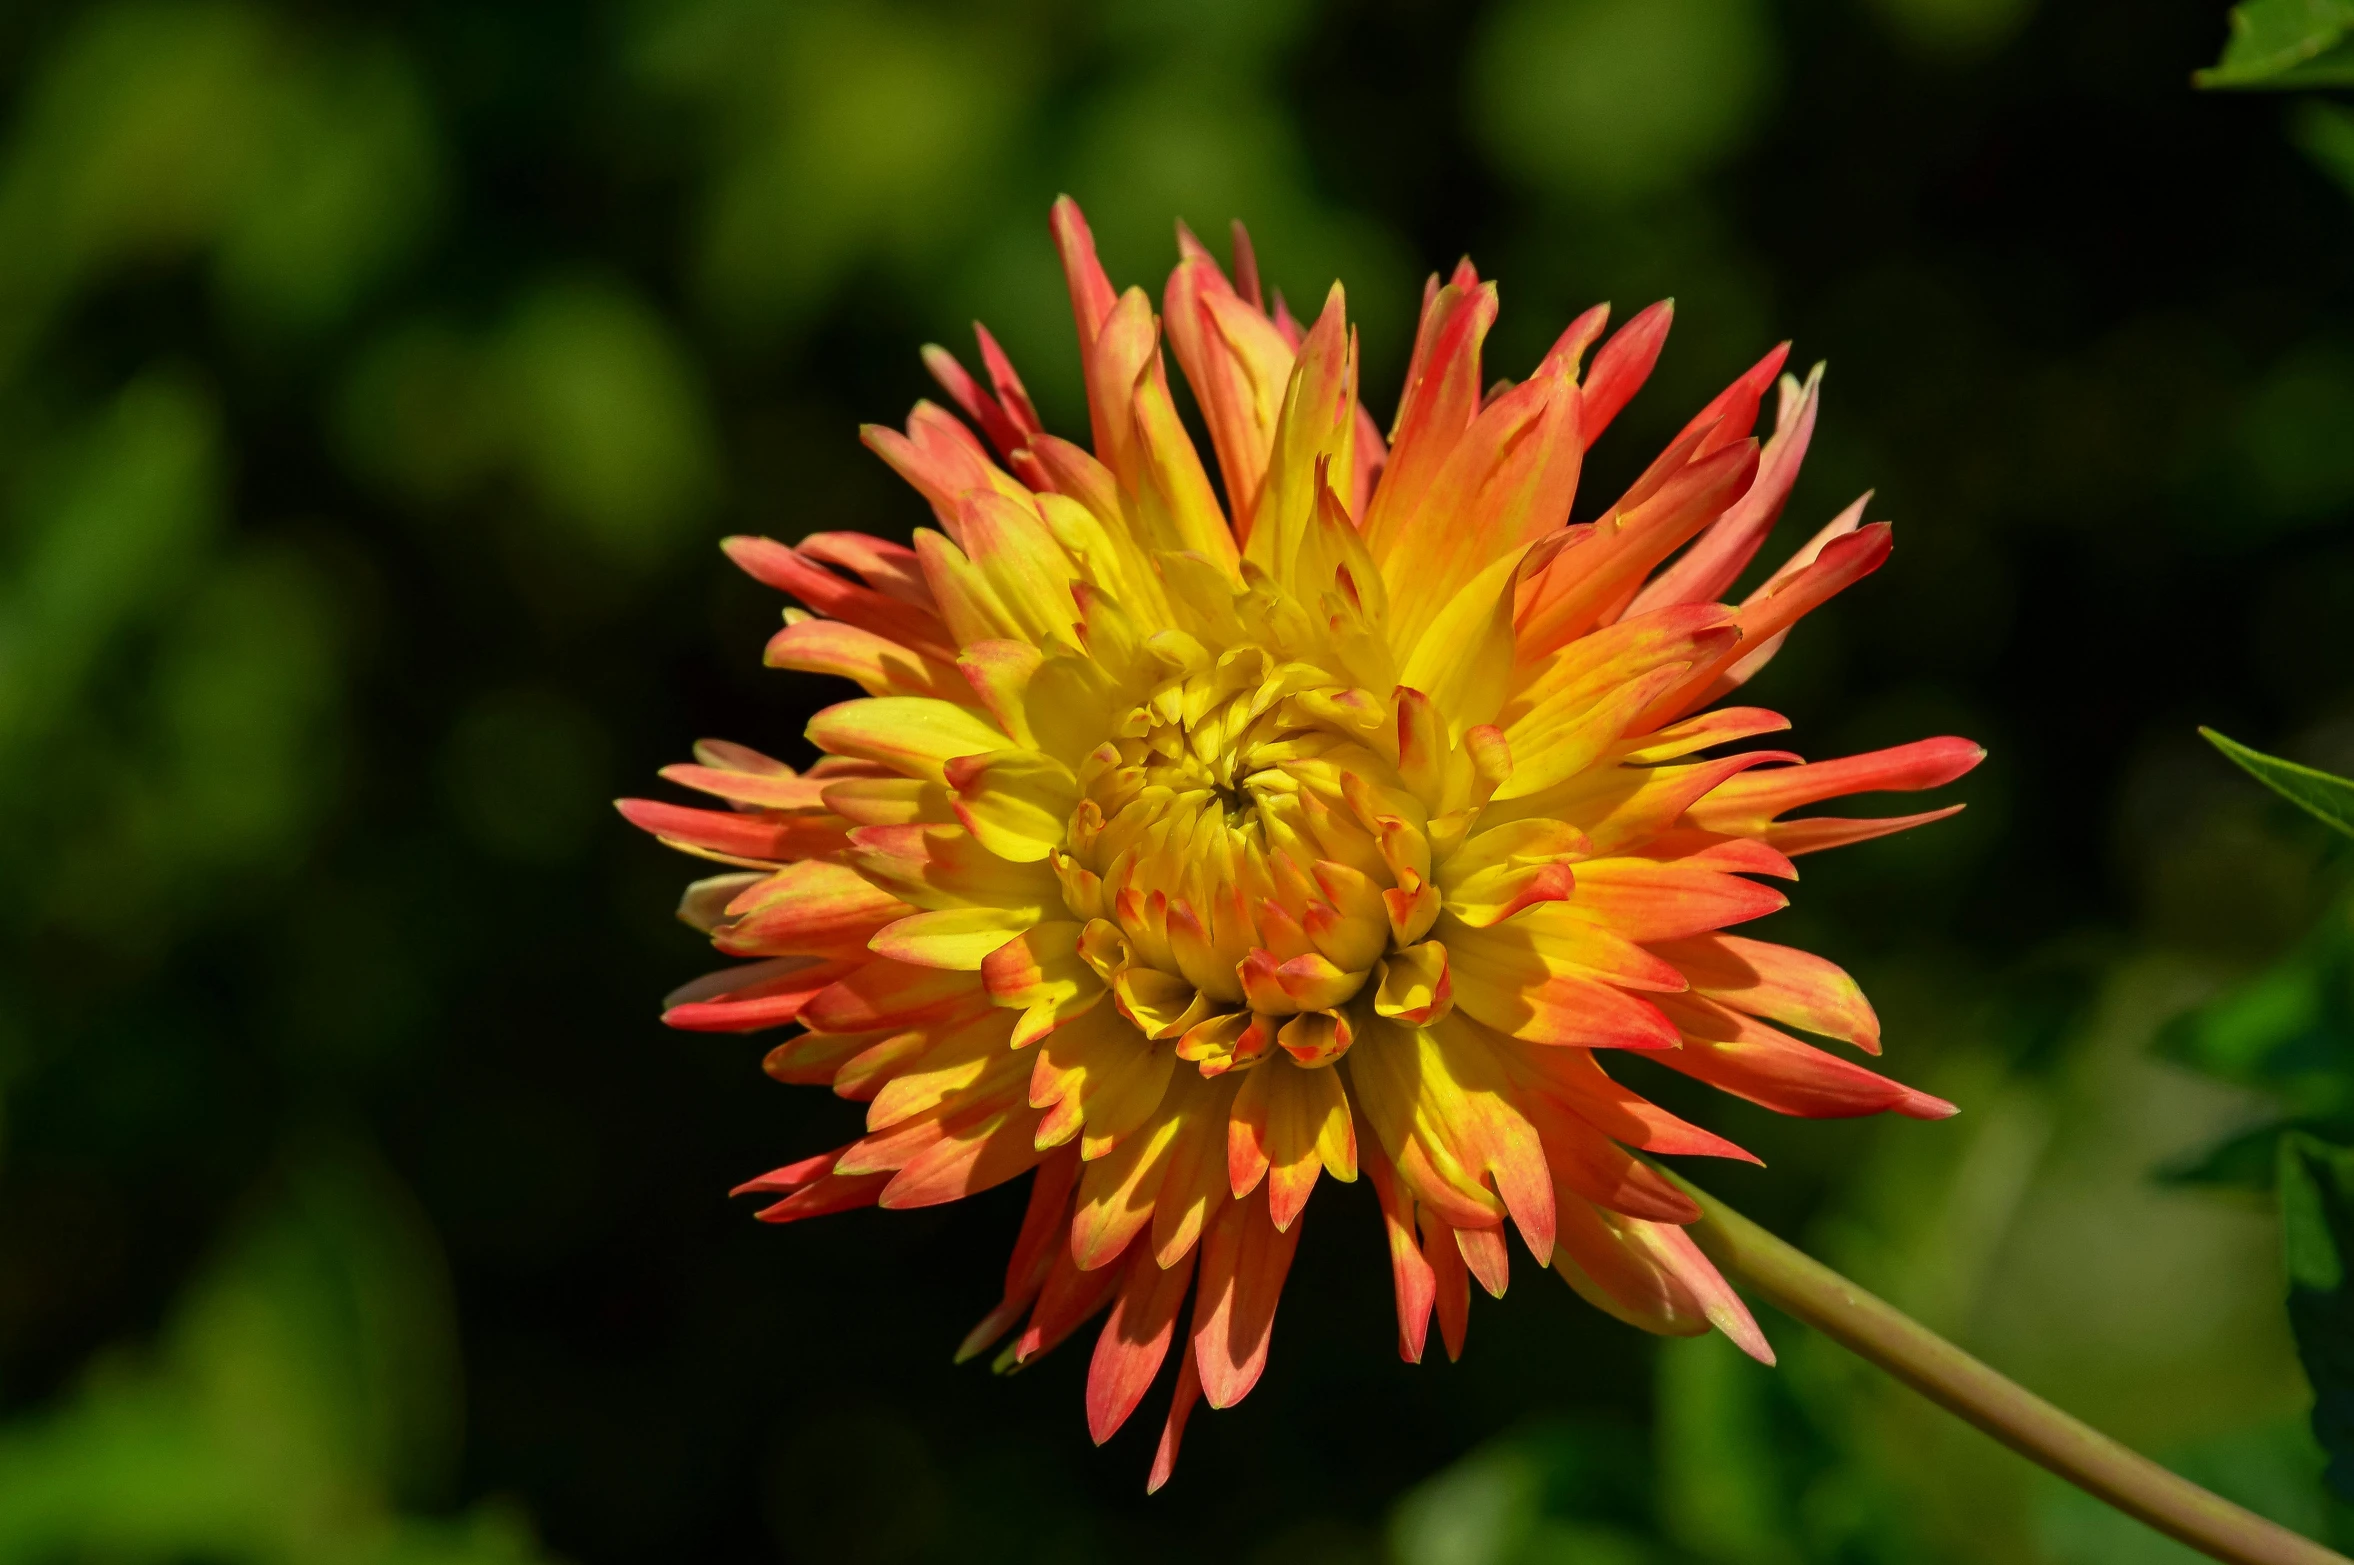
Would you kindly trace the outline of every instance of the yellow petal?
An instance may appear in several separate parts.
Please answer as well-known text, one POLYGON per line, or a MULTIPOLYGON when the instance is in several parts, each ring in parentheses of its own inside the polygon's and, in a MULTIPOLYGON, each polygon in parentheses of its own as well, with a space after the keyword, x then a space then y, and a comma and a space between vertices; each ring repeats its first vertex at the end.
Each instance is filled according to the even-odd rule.
POLYGON ((1008 737, 971 709, 933 698, 892 696, 853 700, 822 710, 809 723, 806 735, 814 745, 833 754, 880 763, 908 775, 943 783, 946 763, 954 758, 1008 748, 1008 737))
POLYGON ((1076 645, 1072 631, 1079 615, 1070 587, 1077 574, 1070 558, 1031 506, 982 490, 966 497, 963 519, 963 549, 1026 639, 1036 646, 1076 645))
POLYGON ((1079 798, 1076 779, 1062 763, 1032 750, 1005 749, 978 756, 963 756, 948 763, 945 774, 954 795, 956 815, 983 846, 1001 858, 1018 862, 1039 862, 1062 843, 1070 816, 1079 798))
POLYGON ((852 833, 847 858, 859 872, 916 907, 935 910, 972 906, 1026 910, 1036 921, 1051 907, 1060 912, 1060 883, 1050 866, 1010 861, 988 852, 967 830, 957 825, 912 825, 864 828, 852 833))
POLYGON ((886 926, 871 939, 868 947, 878 954, 915 965, 962 971, 979 971, 990 955, 1026 930, 1035 920, 1027 909, 964 907, 917 913, 886 926))

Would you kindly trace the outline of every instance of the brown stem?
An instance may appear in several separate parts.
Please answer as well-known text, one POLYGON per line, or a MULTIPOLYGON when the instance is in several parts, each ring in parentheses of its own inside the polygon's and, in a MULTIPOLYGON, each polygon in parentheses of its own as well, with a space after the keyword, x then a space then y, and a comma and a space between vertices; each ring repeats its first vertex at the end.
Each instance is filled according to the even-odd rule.
POLYGON ((1679 1177, 1675 1181, 1700 1204, 1704 1216, 1687 1230, 1713 1262, 1786 1313, 1821 1332, 2026 1457, 2116 1508, 2214 1559, 2241 1565, 2354 1565, 2346 1557, 2201 1488, 2048 1403, 1679 1177))

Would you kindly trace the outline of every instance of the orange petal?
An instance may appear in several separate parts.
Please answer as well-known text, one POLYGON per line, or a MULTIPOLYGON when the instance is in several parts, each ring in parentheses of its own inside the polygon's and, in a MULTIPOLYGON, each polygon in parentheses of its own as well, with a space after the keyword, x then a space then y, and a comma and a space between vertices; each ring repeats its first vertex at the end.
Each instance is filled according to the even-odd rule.
POLYGON ((840 851, 843 823, 833 816, 761 812, 711 811, 646 799, 623 799, 615 803, 624 818, 673 847, 725 862, 770 865, 840 851))
POLYGON ((1035 1147, 1033 1129, 1038 1114, 1025 1107, 1009 1105, 995 1116, 920 1154, 897 1172, 878 1198, 878 1205, 890 1209, 918 1208, 961 1199, 998 1185, 1034 1167, 1045 1154, 1035 1147))
POLYGON ((862 426, 861 439, 929 502, 937 520, 952 539, 959 535, 961 501, 972 490, 991 490, 1015 499, 1027 499, 1028 490, 989 459, 986 449, 962 422, 929 401, 919 401, 910 413, 905 434, 877 425, 862 426))
POLYGON ((1181 1355, 1177 1384, 1148 1480, 1147 1493, 1157 1493, 1172 1477, 1186 1422, 1201 1393, 1201 1383, 1194 1355, 1189 1352, 1181 1355))
POLYGON ((1690 865, 1630 857, 1587 860, 1576 866, 1577 891, 1564 908, 1630 940, 1645 943, 1679 939, 1764 916, 1789 905, 1783 893, 1741 877, 1690 865))
POLYGON ((1586 1048, 1666 1049, 1676 1047, 1677 1033, 1654 1006, 1607 983, 1560 970, 1532 982, 1517 965, 1489 962, 1485 953, 1457 936, 1450 951, 1457 1014, 1468 1014, 1495 1030, 1535 1043, 1586 1048))
POLYGON ((1074 1262, 1068 1245, 1058 1244, 1053 1247, 1054 1258, 1028 1326, 1014 1344, 1010 1356, 1013 1363, 1028 1364, 1050 1351, 1110 1304, 1125 1276, 1120 1266, 1106 1264, 1094 1269, 1082 1269, 1074 1262))
POLYGON ((1454 1239, 1456 1231, 1425 1207, 1419 1207, 1418 1212, 1422 1234, 1421 1255, 1433 1278, 1434 1302, 1443 1340, 1450 1362, 1459 1361, 1467 1333, 1469 1298, 1469 1274, 1461 1251, 1454 1239))
POLYGON ((1787 1023, 1826 1036, 1842 1039, 1873 1055, 1880 1051, 1880 1023, 1858 984, 1842 968, 1810 952, 1736 936, 1717 934, 1658 944, 1654 950, 1684 973, 1694 993, 1736 1010, 1787 1023))
POLYGON ((1378 1196, 1392 1263, 1400 1358, 1409 1363, 1420 1363, 1436 1294, 1435 1274, 1417 1242, 1414 1230, 1414 1205, 1377 1137, 1363 1133, 1356 1138, 1378 1196))
POLYGON ((1391 439, 1387 463, 1363 524, 1367 546, 1377 561, 1384 559, 1402 535, 1456 445, 1478 412, 1482 390, 1480 354, 1485 335, 1497 316, 1498 302, 1494 284, 1480 285, 1475 277, 1437 289, 1426 302, 1391 439))
POLYGON ((1173 1267, 1162 1269, 1148 1249, 1139 1246, 1105 1325, 1097 1340, 1085 1391, 1089 1432, 1097 1445, 1105 1443, 1130 1416, 1154 1380, 1174 1336, 1177 1315, 1193 1276, 1194 1260, 1191 1250, 1173 1267))
POLYGON ((1506 1289, 1509 1269, 1508 1251, 1500 1228, 1454 1229, 1456 1245, 1470 1273, 1492 1297, 1502 1297, 1506 1289))
POLYGON ((1091 349, 1104 320, 1114 306, 1116 296, 1097 257, 1093 235, 1078 204, 1066 194, 1057 198, 1050 213, 1050 229, 1066 274, 1082 355, 1091 349))
POLYGON ((977 974, 903 964, 879 957, 864 962, 812 998, 803 1014, 811 1026, 838 1032, 902 1026, 941 1015, 984 994, 977 974))
POLYGON ((1985 748, 1964 738, 1946 736, 1836 760, 1762 770, 1727 779, 1688 809, 1693 824, 1708 830, 1761 836, 1781 813, 1804 805, 1857 793, 1885 791, 1918 791, 1945 785, 1970 771, 1985 757, 1985 748))
POLYGON ((1780 1113, 1809 1118, 1852 1117, 1890 1111, 1917 1119, 1942 1119, 1957 1113, 1956 1106, 1795 1040, 1754 1018, 1703 1000, 1678 997, 1669 1008, 1687 1035, 1685 1047, 1660 1056, 1669 1067, 1780 1113))
POLYGON ((1753 443, 1744 442, 1677 467, 1654 494, 1623 502, 1594 525, 1594 531, 1563 549, 1523 592, 1518 621, 1522 661, 1529 661, 1610 619, 1651 568, 1725 512, 1751 486, 1758 455, 1753 443))
MULTIPOLYGON (((685 1031, 748 1032, 785 1024, 802 1017, 815 999, 831 992, 840 979, 869 964, 823 960, 811 957, 787 956, 735 966, 680 987, 664 999, 663 1024, 685 1031)), ((828 1029, 854 1032, 858 1026, 828 1029)))
POLYGON ((712 928, 715 946, 729 955, 743 956, 808 955, 842 958, 861 953, 876 930, 913 910, 843 864, 807 859, 764 878, 728 908, 737 916, 712 928))
POLYGON ((996 1343, 1016 1323, 1038 1293, 1062 1245, 1079 1165, 1075 1147, 1053 1153, 1039 1163, 1021 1227, 1006 1270, 1004 1292, 998 1305, 967 1336, 957 1350, 955 1361, 961 1364, 996 1343))
POLYGON ((953 659, 954 644, 937 613, 849 581, 789 547, 765 537, 737 536, 724 539, 721 547, 740 568, 765 584, 790 594, 815 611, 905 647, 918 654, 942 660, 953 659))
POLYGON ((897 600, 928 611, 936 607, 923 577, 913 548, 868 533, 852 531, 828 531, 808 534, 793 547, 805 559, 856 572, 871 588, 897 600))
POLYGON ((1193 1320, 1192 1347, 1205 1397, 1213 1408, 1231 1407, 1249 1393, 1265 1367, 1277 1305, 1297 1245, 1299 1229, 1277 1230, 1269 1217, 1265 1194, 1261 1192, 1229 1204, 1212 1219, 1203 1247, 1200 1284, 1193 1320))
POLYGON ((1774 435, 1761 453, 1759 472, 1749 491, 1669 568, 1646 585, 1628 611, 1637 614, 1662 605, 1713 600, 1728 590, 1762 545, 1779 516, 1803 462, 1815 424, 1823 366, 1818 363, 1801 389, 1795 381, 1784 379, 1783 404, 1774 435))
POLYGON ((898 642, 838 620, 804 619, 788 624, 771 638, 762 654, 765 666, 851 679, 870 695, 923 696, 968 703, 972 694, 953 664, 911 650, 898 642))
POLYGON ((1610 424, 1647 379, 1657 361, 1673 321, 1674 301, 1664 300, 1651 305, 1627 321, 1599 350, 1584 385, 1587 414, 1587 439, 1590 444, 1610 424))

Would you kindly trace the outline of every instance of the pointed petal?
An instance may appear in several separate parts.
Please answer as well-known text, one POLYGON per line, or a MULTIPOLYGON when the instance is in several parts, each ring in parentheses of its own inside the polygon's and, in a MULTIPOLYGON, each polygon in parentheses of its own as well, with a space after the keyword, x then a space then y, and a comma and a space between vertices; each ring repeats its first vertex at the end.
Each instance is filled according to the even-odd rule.
POLYGON ((1201 1394, 1201 1384, 1193 1353, 1182 1353, 1176 1388, 1148 1481, 1147 1493, 1157 1493, 1168 1482, 1173 1473, 1186 1423, 1201 1394))
POLYGON ((1193 1323, 1192 1350, 1206 1400, 1215 1408, 1231 1407, 1249 1393, 1265 1367, 1277 1305, 1297 1245, 1299 1227, 1277 1231, 1269 1217, 1264 1191, 1228 1205, 1212 1219, 1203 1247, 1200 1282, 1193 1323))
POLYGON ((1873 1055, 1880 1051, 1880 1023, 1858 983, 1840 967, 1818 956, 1789 947, 1723 933, 1655 944, 1653 950, 1684 973, 1693 993, 1731 1008, 1844 1040, 1873 1055))
POLYGON ((1589 444, 1602 433, 1648 378, 1662 349, 1673 320, 1673 300, 1664 300, 1650 306, 1628 320, 1599 350, 1585 384, 1589 444))
POLYGON ((1409 1363, 1420 1363, 1436 1295, 1435 1276, 1418 1243, 1414 1226, 1414 1205, 1377 1137, 1367 1133, 1356 1138, 1380 1203, 1393 1272, 1400 1358, 1409 1363))
POLYGON ((1942 1119, 1957 1113, 1955 1106, 1795 1040, 1762 1022, 1726 1006, 1693 997, 1675 997, 1664 1007, 1685 1032, 1685 1046, 1659 1056, 1669 1067, 1780 1113, 1809 1118, 1853 1117, 1891 1111, 1916 1119, 1942 1119))
POLYGON ((843 843, 843 822, 830 815, 787 814, 771 812, 710 811, 645 799, 616 800, 616 808, 632 824, 658 837, 665 845, 722 862, 769 866, 838 851, 843 843))
POLYGON ((1037 1295, 1054 1260, 1061 1250, 1079 1164, 1075 1148, 1054 1153, 1039 1163, 1024 1216, 1006 1272, 1004 1292, 999 1304, 961 1342, 954 1361, 962 1364, 997 1342, 1020 1318, 1037 1295))
POLYGON ((813 610, 904 647, 917 654, 944 661, 953 657, 954 646, 941 619, 928 605, 920 606, 850 581, 789 546, 764 537, 736 536, 722 540, 722 548, 739 567, 762 583, 794 596, 813 610))
POLYGON ((1098 1338, 1087 1381, 1086 1404, 1090 1434, 1097 1445, 1105 1443, 1131 1415, 1151 1385, 1175 1335, 1176 1320, 1195 1267, 1191 1250, 1173 1268, 1161 1268, 1147 1249, 1138 1247, 1110 1316, 1098 1338))

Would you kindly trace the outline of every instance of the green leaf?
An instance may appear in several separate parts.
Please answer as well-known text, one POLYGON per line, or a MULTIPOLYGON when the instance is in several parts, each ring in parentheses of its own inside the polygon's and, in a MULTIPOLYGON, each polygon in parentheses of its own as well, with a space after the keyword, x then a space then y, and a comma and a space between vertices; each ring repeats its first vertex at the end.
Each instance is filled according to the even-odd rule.
POLYGON ((2313 1430, 2329 1459, 2324 1478, 2339 1498, 2354 1502, 2354 1281, 2347 1260, 2354 1251, 2354 1148, 2337 1146, 2301 1132, 2291 1132, 2281 1140, 2278 1181, 2289 1284, 2288 1307, 2297 1349, 2314 1391, 2313 1430))
POLYGON ((2354 836, 2354 781, 2255 751, 2203 726, 2199 732, 2226 756, 2272 790, 2342 832, 2354 836))
POLYGON ((2167 1178, 2189 1182, 2263 1189, 2275 1175, 2274 1141, 2283 1129, 2300 1128, 2354 1141, 2354 901, 2340 901, 2291 953, 2218 997, 2169 1021, 2159 1032, 2154 1050, 2159 1056, 2227 1082, 2264 1093, 2276 1102, 2277 1118, 2161 1170, 2167 1178))
POLYGON ((2245 0, 2230 13, 2230 37, 2218 65, 2193 75, 2199 87, 2284 89, 2354 85, 2354 0, 2245 0))

